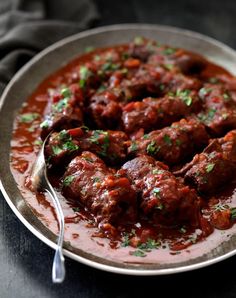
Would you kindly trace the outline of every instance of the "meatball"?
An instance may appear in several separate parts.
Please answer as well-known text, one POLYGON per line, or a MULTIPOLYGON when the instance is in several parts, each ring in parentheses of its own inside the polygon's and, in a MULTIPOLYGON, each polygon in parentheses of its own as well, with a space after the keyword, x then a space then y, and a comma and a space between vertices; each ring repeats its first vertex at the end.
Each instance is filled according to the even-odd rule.
POLYGON ((160 160, 170 165, 176 164, 181 162, 192 156, 196 152, 208 143, 209 137, 207 133, 203 124, 196 120, 192 119, 183 119, 180 121, 172 124, 172 126, 164 128, 160 130, 153 131, 149 134, 145 134, 143 137, 132 142, 130 148, 129 146, 128 152, 133 155, 147 154, 153 156, 155 159, 160 160))
POLYGON ((78 156, 73 159, 68 166, 63 178, 63 194, 70 199, 80 203, 88 209, 91 213, 95 215, 98 223, 108 223, 115 224, 120 221, 124 220, 127 222, 133 222, 136 217, 136 194, 127 178, 120 175, 116 175, 114 171, 106 167, 105 163, 93 153, 84 151, 81 156, 78 156))
POLYGON ((195 227, 199 226, 200 204, 200 200, 196 194, 195 190, 191 189, 187 186, 186 186, 171 173, 166 165, 156 161, 151 157, 144 155, 142 155, 124 164, 122 168, 126 170, 126 175, 132 182, 136 190, 140 196, 140 208, 144 215, 153 220, 157 224, 165 225, 169 226, 187 223, 195 227))
POLYGON ((212 140, 208 146, 201 154, 197 154, 190 163, 186 165, 183 169, 176 173, 177 174, 184 175, 184 179, 187 184, 191 185, 196 188, 199 193, 210 194, 214 194, 221 187, 227 182, 230 182, 234 176, 236 168, 236 129, 226 134, 224 138, 216 139, 212 140))

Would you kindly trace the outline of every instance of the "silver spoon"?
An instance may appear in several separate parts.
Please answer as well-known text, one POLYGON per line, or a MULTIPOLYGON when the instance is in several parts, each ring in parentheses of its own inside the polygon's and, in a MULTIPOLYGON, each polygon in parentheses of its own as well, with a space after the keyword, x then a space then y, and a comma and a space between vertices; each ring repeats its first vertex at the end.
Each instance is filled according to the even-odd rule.
POLYGON ((60 283, 64 281, 65 276, 65 272, 64 257, 62 253, 62 249, 64 236, 64 217, 61 205, 59 200, 51 184, 48 179, 47 174, 46 161, 45 163, 44 151, 45 145, 48 139, 50 134, 44 141, 32 169, 31 180, 33 188, 37 191, 46 191, 50 196, 54 204, 57 216, 57 219, 59 223, 59 233, 57 242, 57 246, 54 257, 52 269, 52 279, 53 283, 60 283))

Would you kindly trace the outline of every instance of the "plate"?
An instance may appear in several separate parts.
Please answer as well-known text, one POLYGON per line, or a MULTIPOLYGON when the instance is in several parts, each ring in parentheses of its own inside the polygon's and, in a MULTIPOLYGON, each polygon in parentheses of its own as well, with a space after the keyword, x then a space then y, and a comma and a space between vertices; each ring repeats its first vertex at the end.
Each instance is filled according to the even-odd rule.
MULTIPOLYGON (((30 209, 19 190, 17 184, 12 175, 9 162, 10 145, 14 118, 21 105, 36 88, 42 80, 77 56, 83 53, 85 48, 89 46, 102 47, 118 44, 127 43, 136 36, 144 36, 148 38, 155 39, 162 43, 196 52, 203 55, 211 61, 220 65, 236 75, 236 52, 225 45, 211 38, 189 31, 165 26, 153 25, 129 24, 123 24, 98 28, 86 31, 64 39, 49 47, 37 55, 16 74, 6 88, 1 98, 0 105, 0 137, 1 143, 0 158, 1 162, 0 175, 0 188, 7 202, 20 221, 36 236, 48 245, 55 249, 56 245, 56 235, 51 232, 30 209)), ((144 262, 135 263, 119 262, 114 259, 105 258, 96 253, 74 248, 65 243, 63 252, 67 256, 77 261, 99 269, 122 274, 137 275, 159 275, 176 273, 200 268, 218 262, 236 254, 236 227, 234 226, 229 230, 221 232, 216 232, 209 236, 207 240, 192 246, 180 256, 169 256, 168 262, 162 262, 158 259, 148 264, 144 262)))

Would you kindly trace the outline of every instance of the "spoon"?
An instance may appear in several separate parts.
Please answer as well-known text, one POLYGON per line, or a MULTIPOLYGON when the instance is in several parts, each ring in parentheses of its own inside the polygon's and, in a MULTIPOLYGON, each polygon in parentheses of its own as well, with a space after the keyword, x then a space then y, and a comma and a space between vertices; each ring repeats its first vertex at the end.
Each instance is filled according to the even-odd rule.
POLYGON ((64 217, 61 205, 56 193, 48 179, 47 174, 46 161, 45 163, 44 151, 45 145, 50 135, 50 133, 44 141, 33 166, 31 176, 31 180, 33 188, 37 191, 46 191, 50 196, 54 204, 59 225, 59 233, 57 242, 57 246, 54 257, 53 261, 52 272, 52 279, 53 283, 63 283, 65 276, 65 272, 64 257, 62 253, 62 249, 64 236, 64 217))

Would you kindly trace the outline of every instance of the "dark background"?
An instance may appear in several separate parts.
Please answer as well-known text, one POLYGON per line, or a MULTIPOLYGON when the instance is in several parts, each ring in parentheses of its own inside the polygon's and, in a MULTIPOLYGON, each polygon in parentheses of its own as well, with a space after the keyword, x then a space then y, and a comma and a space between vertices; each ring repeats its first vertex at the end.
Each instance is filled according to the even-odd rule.
MULTIPOLYGON (((29 232, 14 215, 1 196, 0 201, 0 298, 11 297, 24 298, 43 297, 81 297, 85 298, 90 297, 102 298, 109 297, 121 298, 126 297, 196 297, 218 297, 231 298, 236 297, 236 256, 218 264, 192 272, 169 276, 145 277, 133 277, 117 275, 100 271, 85 266, 69 259, 66 259, 67 276, 65 282, 61 285, 52 285, 51 280, 51 268, 53 256, 53 251, 29 232)), ((96 26, 120 23, 149 23, 171 25, 189 29, 203 33, 226 43, 236 49, 236 37, 235 33, 236 23, 236 0, 209 0, 201 1, 187 0, 181 1, 159 0, 121 0, 117 1, 111 0, 96 0, 98 8, 101 17, 96 26)))

